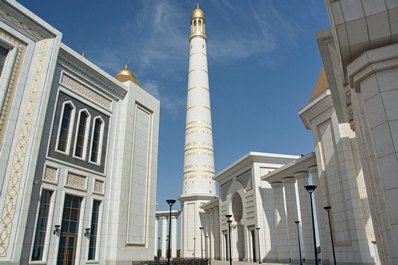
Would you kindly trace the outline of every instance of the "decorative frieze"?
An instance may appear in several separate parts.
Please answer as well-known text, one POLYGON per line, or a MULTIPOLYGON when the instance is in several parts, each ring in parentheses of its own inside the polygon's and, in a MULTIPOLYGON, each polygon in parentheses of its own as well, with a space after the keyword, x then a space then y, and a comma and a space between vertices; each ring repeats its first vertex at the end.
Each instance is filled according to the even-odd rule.
POLYGON ((83 190, 86 190, 86 176, 79 175, 74 173, 68 173, 67 179, 65 185, 71 187, 83 190))
POLYGON ((104 181, 99 180, 95 180, 94 187, 94 192, 96 193, 103 194, 104 192, 104 181))
POLYGON ((54 183, 56 183, 57 179, 57 172, 58 172, 57 168, 52 167, 48 166, 46 166, 45 171, 43 176, 43 180, 46 181, 54 183))
POLYGON ((104 109, 111 110, 111 107, 112 101, 97 93, 92 90, 88 87, 77 81, 69 76, 65 74, 63 74, 61 80, 61 84, 65 86, 74 92, 75 92, 79 95, 100 106, 104 108, 104 109))

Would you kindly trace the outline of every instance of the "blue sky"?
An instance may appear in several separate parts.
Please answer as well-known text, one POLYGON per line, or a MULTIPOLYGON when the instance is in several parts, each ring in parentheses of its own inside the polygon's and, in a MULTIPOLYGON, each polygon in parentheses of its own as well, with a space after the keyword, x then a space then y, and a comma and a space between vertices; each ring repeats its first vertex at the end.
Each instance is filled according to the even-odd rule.
MULTIPOLYGON (((206 31, 208 38, 208 58, 211 95, 216 172, 220 171, 250 151, 269 152, 291 154, 304 154, 313 150, 312 134, 305 129, 296 112, 307 103, 321 66, 321 61, 314 32, 329 26, 324 0, 201 0, 200 4, 206 15, 206 31)), ((78 52, 84 51, 86 57, 112 75, 122 68, 127 59, 132 60, 129 66, 143 86, 161 100, 161 110, 158 167, 158 210, 167 209, 166 199, 178 197, 181 193, 182 181, 185 120, 185 109, 188 69, 188 44, 190 16, 196 4, 196 0, 119 0, 115 1, 93 0, 76 1, 44 0, 38 1, 23 0, 19 2, 63 33, 62 41, 78 52)))

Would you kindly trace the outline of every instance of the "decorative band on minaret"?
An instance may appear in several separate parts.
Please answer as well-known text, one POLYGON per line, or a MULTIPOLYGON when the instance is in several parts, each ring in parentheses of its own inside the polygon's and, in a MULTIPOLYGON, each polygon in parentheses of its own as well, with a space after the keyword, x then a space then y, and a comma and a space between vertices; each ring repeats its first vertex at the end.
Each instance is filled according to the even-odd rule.
POLYGON ((186 118, 184 157, 183 190, 179 199, 181 203, 181 257, 200 257, 200 243, 199 239, 207 229, 199 229, 199 227, 205 227, 206 222, 203 218, 201 206, 217 197, 215 182, 213 178, 215 174, 211 113, 208 72, 206 46, 207 38, 205 32, 205 17, 203 12, 198 5, 191 15, 191 29, 189 41, 189 67, 186 118))
POLYGON ((184 160, 184 172, 183 195, 199 194, 208 195, 215 195, 216 191, 213 179, 215 173, 214 164, 214 157, 212 133, 211 112, 208 73, 206 46, 207 39, 205 33, 205 17, 203 12, 198 6, 193 12, 191 18, 190 50, 187 100, 186 121, 184 160))

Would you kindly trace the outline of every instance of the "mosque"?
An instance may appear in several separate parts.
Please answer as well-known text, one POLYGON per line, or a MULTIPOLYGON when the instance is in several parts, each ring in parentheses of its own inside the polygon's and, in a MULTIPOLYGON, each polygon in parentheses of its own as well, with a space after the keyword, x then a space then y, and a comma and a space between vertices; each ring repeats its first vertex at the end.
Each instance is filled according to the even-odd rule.
POLYGON ((312 132, 315 151, 303 156, 250 152, 216 174, 214 163, 205 13, 198 5, 190 18, 188 83, 183 177, 183 189, 179 198, 182 211, 156 212, 157 153, 159 124, 159 101, 144 89, 127 66, 113 77, 62 43, 62 34, 14 0, 0 0, 0 264, 129 264, 133 261, 153 260, 161 246, 163 257, 166 253, 166 240, 171 245, 171 257, 177 257, 177 218, 181 218, 180 237, 180 257, 255 262, 272 262, 318 264, 319 259, 324 264, 398 264, 398 178, 398 0, 357 1, 349 0, 327 0, 326 4, 331 23, 330 28, 318 31, 316 36, 323 65, 309 99, 297 113, 306 128, 312 132), (169 224, 172 232, 167 236, 169 224), (322 251, 317 255, 317 245, 322 251), (217 194, 216 182, 220 188, 217 194))

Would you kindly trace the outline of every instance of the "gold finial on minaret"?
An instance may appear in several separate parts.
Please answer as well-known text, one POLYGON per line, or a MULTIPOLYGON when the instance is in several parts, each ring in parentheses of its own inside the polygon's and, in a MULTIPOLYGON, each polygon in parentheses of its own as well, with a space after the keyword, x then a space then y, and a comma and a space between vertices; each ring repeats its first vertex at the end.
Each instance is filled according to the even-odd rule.
POLYGON ((194 36, 200 36, 205 38, 206 40, 205 29, 205 16, 203 11, 200 7, 199 4, 199 0, 197 0, 197 4, 196 9, 192 12, 191 19, 191 38, 194 36))
POLYGON ((128 69, 128 65, 130 62, 130 60, 126 60, 125 63, 125 69, 128 69))

